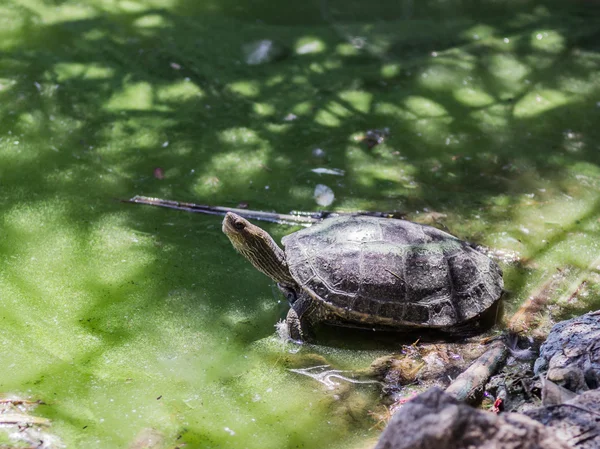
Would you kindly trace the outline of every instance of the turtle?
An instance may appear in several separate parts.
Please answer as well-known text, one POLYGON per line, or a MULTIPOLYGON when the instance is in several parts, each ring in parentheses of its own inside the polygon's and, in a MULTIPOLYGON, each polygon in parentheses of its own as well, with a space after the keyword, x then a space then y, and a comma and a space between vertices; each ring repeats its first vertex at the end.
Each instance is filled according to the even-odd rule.
POLYGON ((346 215, 326 219, 319 223, 285 236, 282 240, 283 250, 267 232, 235 213, 228 212, 223 221, 222 229, 237 251, 250 261, 254 267, 274 280, 291 305, 286 318, 290 339, 301 342, 314 340, 314 328, 320 324, 380 330, 407 331, 430 329, 451 333, 476 328, 485 312, 498 303, 503 292, 502 270, 496 263, 470 244, 434 227, 399 219, 357 215, 346 215))

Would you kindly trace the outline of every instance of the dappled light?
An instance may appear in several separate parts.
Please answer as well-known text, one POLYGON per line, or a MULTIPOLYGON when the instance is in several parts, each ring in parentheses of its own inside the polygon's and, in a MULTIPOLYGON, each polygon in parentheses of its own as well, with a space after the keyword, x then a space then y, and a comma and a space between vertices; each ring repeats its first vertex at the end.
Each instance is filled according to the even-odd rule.
MULTIPOLYGON (((317 184, 333 192, 332 210, 398 211, 408 218, 441 227, 466 240, 517 253, 524 263, 505 266, 509 310, 515 309, 548 276, 562 269, 566 277, 551 318, 561 318, 600 306, 597 259, 600 230, 600 23, 594 3, 559 2, 389 1, 377 2, 322 0, 307 3, 172 0, 16 2, 0 5, 0 319, 4 361, 0 392, 14 392, 45 401, 38 412, 53 420, 52 430, 70 447, 103 448, 126 447, 143 428, 158 429, 170 443, 197 448, 344 448, 365 443, 378 434, 368 412, 379 400, 376 388, 349 386, 330 392, 287 369, 324 360, 344 370, 366 367, 379 352, 284 343, 276 337, 274 325, 285 315, 286 302, 271 282, 237 255, 221 231, 220 218, 131 206, 117 201, 138 194, 200 203, 283 212, 322 209, 314 199, 317 184), (277 59, 251 65, 244 60, 244 45, 267 40, 281 47, 277 59), (368 130, 389 130, 373 146, 364 141, 368 130), (573 284, 584 286, 572 297, 573 284)), ((277 240, 294 229, 272 225, 266 228, 277 240)))

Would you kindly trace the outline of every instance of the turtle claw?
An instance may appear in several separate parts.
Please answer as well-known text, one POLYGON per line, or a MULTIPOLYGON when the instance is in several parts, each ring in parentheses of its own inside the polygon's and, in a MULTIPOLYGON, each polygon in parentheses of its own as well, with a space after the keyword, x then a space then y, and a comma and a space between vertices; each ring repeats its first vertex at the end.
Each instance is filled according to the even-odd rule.
POLYGON ((302 321, 295 310, 292 307, 288 312, 286 319, 288 338, 295 343, 300 345, 309 342, 313 340, 308 324, 303 326, 302 321))
POLYGON ((284 320, 280 320, 282 321, 277 322, 275 326, 277 335, 282 342, 291 342, 297 345, 302 345, 306 342, 303 339, 301 331, 300 334, 295 328, 292 335, 290 331, 290 326, 288 322, 284 320))
POLYGON ((301 327, 300 321, 296 313, 293 309, 290 309, 287 316, 286 322, 288 330, 289 339, 298 344, 302 344, 305 340, 303 331, 301 327))

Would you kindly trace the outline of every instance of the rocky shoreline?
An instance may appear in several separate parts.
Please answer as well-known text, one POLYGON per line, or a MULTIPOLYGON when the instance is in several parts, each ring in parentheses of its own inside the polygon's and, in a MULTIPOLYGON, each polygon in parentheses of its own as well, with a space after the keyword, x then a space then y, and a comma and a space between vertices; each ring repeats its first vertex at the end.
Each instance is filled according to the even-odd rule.
MULTIPOLYGON (((459 367, 460 363, 452 363, 451 356, 444 362, 444 356, 434 353, 439 360, 412 366, 405 357, 376 361, 372 368, 396 399, 391 407, 394 413, 374 449, 516 448, 529 449, 600 448, 600 334, 600 310, 555 324, 541 347, 537 358, 535 348, 520 349, 517 340, 493 343, 479 355, 467 370, 447 386, 432 380, 445 378, 440 375, 459 367), (411 372, 430 388, 412 398, 394 391, 394 386, 406 381, 411 372)), ((423 357, 433 359, 433 351, 423 357)))

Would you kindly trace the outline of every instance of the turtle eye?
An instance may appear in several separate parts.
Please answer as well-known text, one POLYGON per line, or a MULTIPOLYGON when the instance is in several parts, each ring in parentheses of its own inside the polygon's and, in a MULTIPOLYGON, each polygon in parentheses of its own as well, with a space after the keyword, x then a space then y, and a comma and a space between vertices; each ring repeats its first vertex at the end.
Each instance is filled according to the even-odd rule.
POLYGON ((245 224, 241 221, 237 221, 234 223, 234 227, 238 230, 243 230, 245 228, 245 224))
POLYGON ((296 301, 296 295, 294 291, 290 289, 286 292, 286 297, 289 303, 292 304, 296 301))

